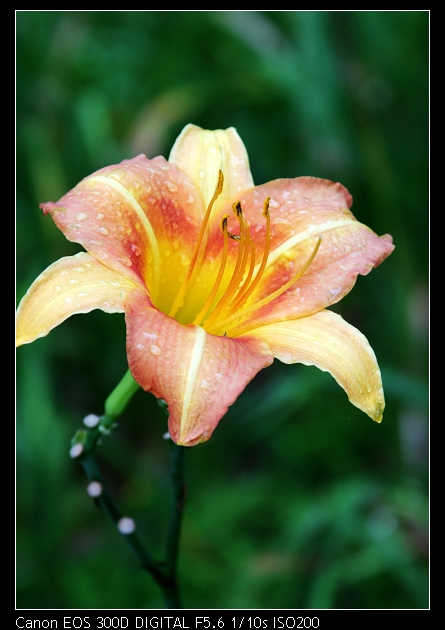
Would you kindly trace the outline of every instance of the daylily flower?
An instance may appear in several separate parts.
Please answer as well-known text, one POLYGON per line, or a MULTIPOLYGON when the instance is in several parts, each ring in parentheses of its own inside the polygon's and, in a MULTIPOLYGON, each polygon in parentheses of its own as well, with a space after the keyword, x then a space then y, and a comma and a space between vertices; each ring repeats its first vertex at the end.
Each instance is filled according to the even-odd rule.
POLYGON ((341 184, 311 177, 278 180, 254 187, 245 147, 235 129, 207 131, 188 124, 177 139, 167 162, 163 157, 148 159, 143 155, 101 169, 86 178, 58 201, 41 204, 44 214, 49 213, 68 240, 81 244, 87 251, 54 262, 36 279, 18 307, 17 344, 29 343, 44 335, 71 315, 98 308, 110 313, 125 312, 127 331, 127 355, 130 369, 139 386, 168 402, 170 436, 176 443, 189 446, 208 440, 219 421, 256 373, 277 358, 286 363, 301 362, 331 373, 355 405, 379 423, 385 405, 380 373, 374 352, 363 334, 326 308, 337 302, 352 289, 358 274, 366 275, 394 250, 390 235, 380 237, 355 219, 349 210, 353 198, 341 184))

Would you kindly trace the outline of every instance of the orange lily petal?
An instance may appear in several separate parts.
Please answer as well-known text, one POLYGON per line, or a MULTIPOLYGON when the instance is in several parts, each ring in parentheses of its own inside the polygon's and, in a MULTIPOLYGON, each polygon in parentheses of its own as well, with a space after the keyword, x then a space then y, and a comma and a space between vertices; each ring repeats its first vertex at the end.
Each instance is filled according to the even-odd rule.
POLYGON ((31 286, 23 298, 17 311, 16 338, 17 346, 31 342, 48 334, 51 330, 73 314, 89 312, 97 308, 109 313, 124 312, 125 299, 137 287, 126 278, 109 269, 87 253, 82 252, 74 256, 61 258, 41 273, 31 286))
POLYGON ((132 281, 143 289, 147 286, 154 302, 161 308, 167 310, 178 289, 187 267, 205 210, 200 192, 185 173, 161 157, 150 160, 142 155, 99 170, 83 180, 56 203, 50 202, 41 205, 44 212, 50 214, 67 239, 79 243, 100 262, 132 281), (167 280, 165 274, 166 268, 169 272, 167 280))
MULTIPOLYGON (((234 196, 253 186, 253 180, 250 170, 248 156, 243 142, 234 128, 223 130, 204 130, 190 123, 183 130, 176 140, 169 157, 169 162, 174 164, 187 174, 201 191, 206 207, 214 193, 216 184, 218 180, 218 170, 222 171, 224 175, 224 190, 215 205, 215 215, 219 208, 234 196)), ((218 218, 217 223, 222 219, 218 218)))
POLYGON ((245 218, 251 225, 251 230, 260 261, 266 239, 265 232, 265 222, 261 215, 264 199, 270 196, 271 234, 271 248, 264 274, 248 304, 252 304, 270 295, 297 274, 304 266, 321 235, 321 245, 309 268, 293 287, 258 310, 246 314, 238 324, 235 320, 227 330, 228 334, 239 334, 259 325, 309 315, 336 303, 350 291, 354 285, 358 274, 365 275, 382 262, 393 250, 392 238, 388 235, 379 237, 368 227, 358 222, 349 210, 352 200, 351 195, 340 183, 309 177, 277 180, 242 193, 241 202, 245 218))
POLYGON ((337 314, 330 311, 325 310, 307 317, 268 325, 257 328, 249 333, 267 342, 276 358, 285 363, 299 363, 316 366, 323 371, 329 372, 348 395, 349 401, 377 422, 381 421, 385 404, 380 372, 375 355, 366 337, 337 314))
POLYGON ((174 441, 185 446, 191 446, 209 439, 214 429, 229 407, 259 370, 271 364, 273 357, 268 346, 262 339, 246 337, 235 339, 210 335, 198 326, 185 326, 154 308, 148 297, 140 290, 130 293, 126 306, 127 338, 127 354, 130 369, 136 381, 146 390, 167 401, 169 414, 169 432, 174 441))

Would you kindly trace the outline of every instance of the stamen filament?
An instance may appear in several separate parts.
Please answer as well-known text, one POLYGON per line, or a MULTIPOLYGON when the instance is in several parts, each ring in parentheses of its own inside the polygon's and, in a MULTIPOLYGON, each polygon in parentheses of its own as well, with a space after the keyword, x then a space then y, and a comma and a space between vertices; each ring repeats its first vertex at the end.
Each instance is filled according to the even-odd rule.
MULTIPOLYGON (((218 321, 218 329, 227 329, 227 325, 238 319, 244 319, 248 315, 269 303, 278 297, 294 285, 304 274, 312 263, 317 253, 323 238, 320 236, 309 258, 301 270, 292 278, 281 287, 269 295, 255 303, 240 309, 230 316, 222 320, 218 321)), ((211 332, 209 328, 207 332, 211 332)), ((232 328, 231 334, 233 334, 233 330, 232 328)))
POLYGON ((201 245, 204 234, 211 212, 213 206, 216 200, 223 190, 224 177, 222 171, 218 170, 218 180, 214 195, 210 201, 200 229, 196 243, 193 251, 192 258, 182 285, 169 312, 169 317, 174 317, 181 306, 183 305, 185 296, 190 284, 191 277, 193 273, 201 245))
POLYGON ((203 319, 204 319, 211 307, 214 299, 220 286, 223 276, 227 259, 228 249, 228 242, 229 234, 227 225, 228 215, 225 215, 221 223, 221 227, 224 237, 224 241, 223 254, 220 266, 216 280, 212 290, 209 295, 209 296, 201 310, 195 318, 192 324, 200 325, 203 319))
MULTIPOLYGON (((206 327, 218 317, 226 306, 238 288, 244 273, 242 266, 244 258, 244 252, 246 245, 246 225, 243 218, 240 204, 233 204, 232 208, 238 219, 240 228, 240 242, 236 264, 232 277, 226 290, 215 308, 210 315, 206 323, 206 327)), ((234 238, 234 235, 229 234, 230 238, 234 238)))
MULTIPOLYGON (((248 289, 240 294, 236 302, 229 311, 228 315, 235 312, 240 309, 242 305, 246 302, 257 286, 262 276, 267 263, 270 249, 270 220, 269 205, 270 199, 269 197, 264 201, 263 214, 266 218, 266 240, 261 265, 252 283, 248 289)), ((243 286, 247 287, 247 283, 243 286)))

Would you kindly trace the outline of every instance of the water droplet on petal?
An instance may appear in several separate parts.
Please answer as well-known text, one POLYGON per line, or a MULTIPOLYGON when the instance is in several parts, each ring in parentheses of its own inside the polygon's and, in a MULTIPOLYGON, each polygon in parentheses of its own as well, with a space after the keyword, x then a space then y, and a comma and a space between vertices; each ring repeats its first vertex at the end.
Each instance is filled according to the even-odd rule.
POLYGON ((153 343, 150 347, 150 353, 155 356, 159 356, 161 353, 162 352, 160 347, 154 344, 153 343))
POLYGON ((204 179, 205 177, 205 171, 201 170, 200 170, 198 174, 201 179, 204 179))
POLYGON ((174 183, 169 181, 170 180, 166 180, 165 183, 167 187, 171 192, 175 192, 178 190, 178 186, 174 183))
POLYGON ((98 232, 104 235, 108 235, 109 234, 109 230, 108 229, 104 227, 101 227, 97 229, 98 232))
POLYGON ((88 215, 87 213, 81 212, 76 215, 76 220, 81 221, 87 219, 88 215))
POLYGON ((195 198, 191 195, 189 195, 186 201, 186 203, 191 204, 195 203, 195 198))
POLYGON ((126 177, 126 172, 122 168, 118 168, 111 171, 108 175, 108 177, 112 178, 119 181, 126 177))
POLYGON ((96 219, 99 220, 103 219, 104 218, 104 214, 103 213, 99 213, 96 215, 96 219))
POLYGON ((135 244, 131 244, 131 248, 135 255, 138 256, 141 254, 140 248, 136 245, 135 244))

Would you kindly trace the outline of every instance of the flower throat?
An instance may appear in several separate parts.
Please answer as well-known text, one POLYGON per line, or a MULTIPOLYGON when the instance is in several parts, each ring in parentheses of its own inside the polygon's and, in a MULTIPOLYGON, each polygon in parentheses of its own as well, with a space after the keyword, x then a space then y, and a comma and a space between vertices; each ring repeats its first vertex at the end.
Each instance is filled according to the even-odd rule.
MULTIPOLYGON (((251 236, 249 225, 244 218, 240 201, 232 204, 232 209, 238 221, 240 234, 234 234, 228 231, 228 215, 224 215, 220 225, 224 240, 223 251, 220 266, 213 286, 202 308, 191 323, 203 327, 207 332, 217 335, 225 335, 230 328, 235 328, 239 319, 243 319, 281 295, 295 284, 307 270, 315 258, 321 243, 320 236, 308 260, 300 271, 278 289, 267 296, 255 302, 247 303, 258 286, 265 270, 270 250, 271 231, 269 206, 270 198, 264 200, 263 212, 266 222, 266 232, 264 250, 260 265, 255 274, 256 260, 255 244, 251 236), (239 243, 235 266, 230 280, 223 294, 216 299, 226 270, 229 238, 239 243)), ((224 179, 223 172, 219 170, 216 188, 205 213, 184 280, 169 312, 169 317, 174 317, 183 305, 191 285, 191 281, 213 206, 223 189, 224 179)))

